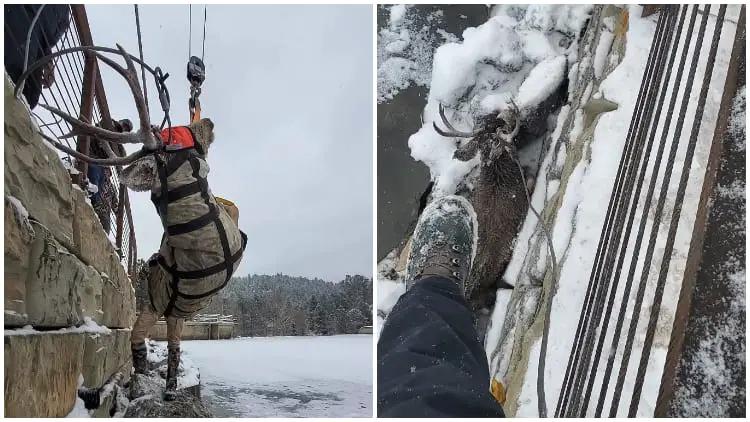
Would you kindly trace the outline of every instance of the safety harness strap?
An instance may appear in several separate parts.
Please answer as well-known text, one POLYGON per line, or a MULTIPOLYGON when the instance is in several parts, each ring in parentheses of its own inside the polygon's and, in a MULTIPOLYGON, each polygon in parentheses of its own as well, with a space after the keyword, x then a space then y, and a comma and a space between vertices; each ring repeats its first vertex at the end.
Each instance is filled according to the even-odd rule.
POLYGON ((234 266, 241 258, 247 243, 247 237, 245 233, 240 231, 242 242, 241 248, 236 254, 232 255, 225 229, 220 219, 220 215, 216 205, 211 202, 206 179, 200 176, 200 162, 196 154, 190 154, 187 159, 193 171, 194 182, 174 189, 158 196, 152 194, 152 199, 155 203, 166 204, 199 192, 209 209, 208 213, 186 223, 177 224, 167 227, 166 231, 171 235, 185 234, 199 229, 211 223, 215 224, 218 232, 224 258, 223 262, 201 270, 189 271, 177 271, 176 264, 169 266, 163 256, 159 256, 158 261, 159 265, 172 276, 172 291, 168 308, 170 312, 175 309, 175 303, 178 297, 189 299, 200 299, 214 294, 226 286, 234 271, 234 266), (196 295, 183 294, 179 292, 179 282, 183 279, 198 279, 217 274, 226 270, 225 280, 221 285, 207 292, 196 295))

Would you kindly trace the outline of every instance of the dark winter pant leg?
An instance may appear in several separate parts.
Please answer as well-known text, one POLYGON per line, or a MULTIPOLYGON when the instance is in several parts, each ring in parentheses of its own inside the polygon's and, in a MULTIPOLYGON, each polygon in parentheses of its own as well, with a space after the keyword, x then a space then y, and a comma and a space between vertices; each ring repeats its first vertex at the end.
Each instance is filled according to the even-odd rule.
POLYGON ((502 408, 489 391, 489 371, 486 355, 475 330, 472 314, 460 289, 453 281, 439 277, 430 277, 417 282, 399 300, 390 314, 383 328, 377 345, 378 417, 505 417, 502 408))

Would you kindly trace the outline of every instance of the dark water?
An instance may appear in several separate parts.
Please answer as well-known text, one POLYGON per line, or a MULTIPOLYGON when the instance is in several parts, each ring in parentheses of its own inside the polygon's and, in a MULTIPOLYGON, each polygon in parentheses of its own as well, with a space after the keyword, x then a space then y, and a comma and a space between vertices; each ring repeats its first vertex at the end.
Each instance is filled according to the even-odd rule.
MULTIPOLYGON (((421 127, 421 116, 429 92, 427 87, 412 86, 401 91, 391 100, 377 104, 377 136, 378 158, 377 168, 378 188, 378 206, 377 249, 378 259, 381 259, 401 242, 409 229, 416 219, 420 197, 428 186, 430 177, 428 168, 423 164, 412 159, 408 145, 408 138, 421 127)), ((489 11, 485 5, 416 5, 408 11, 417 15, 415 19, 424 18, 438 10, 442 11, 442 18, 431 22, 435 30, 441 29, 460 38, 465 28, 479 26, 488 19, 489 11)), ((389 7, 378 7, 378 31, 388 24, 389 14, 389 7)), ((431 47, 433 52, 443 41, 435 41, 431 47)))

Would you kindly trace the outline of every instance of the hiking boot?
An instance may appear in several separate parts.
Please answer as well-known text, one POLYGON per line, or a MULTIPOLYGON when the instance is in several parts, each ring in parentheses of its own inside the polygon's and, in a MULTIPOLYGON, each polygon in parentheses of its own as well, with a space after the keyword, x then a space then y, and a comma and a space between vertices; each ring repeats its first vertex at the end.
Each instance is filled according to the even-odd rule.
POLYGON ((177 381, 177 377, 180 360, 180 347, 168 347, 167 371, 166 382, 166 387, 164 395, 164 400, 169 401, 176 399, 177 381))
POLYGON ((148 352, 147 347, 145 341, 143 342, 131 344, 131 348, 134 371, 137 374, 147 374, 148 370, 148 362, 147 358, 148 352))
POLYGON ((474 286, 467 286, 467 282, 476 250, 477 225, 475 212, 469 201, 460 196, 446 196, 437 199, 427 205, 420 218, 414 231, 411 243, 406 270, 407 289, 411 288, 415 281, 430 276, 438 276, 450 279, 457 283, 462 289, 466 295, 474 286))

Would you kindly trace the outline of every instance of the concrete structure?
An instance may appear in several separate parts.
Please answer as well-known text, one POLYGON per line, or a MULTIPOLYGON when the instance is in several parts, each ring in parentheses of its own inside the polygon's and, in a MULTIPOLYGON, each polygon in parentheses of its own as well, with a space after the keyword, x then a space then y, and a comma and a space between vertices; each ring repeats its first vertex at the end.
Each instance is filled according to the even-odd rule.
MULTIPOLYGON (((191 321, 186 321, 183 330, 181 340, 213 340, 230 339, 237 336, 236 324, 229 322, 218 322, 214 323, 191 321)), ((165 321, 160 320, 152 329, 149 336, 152 340, 163 341, 167 339, 166 325, 165 321)))

